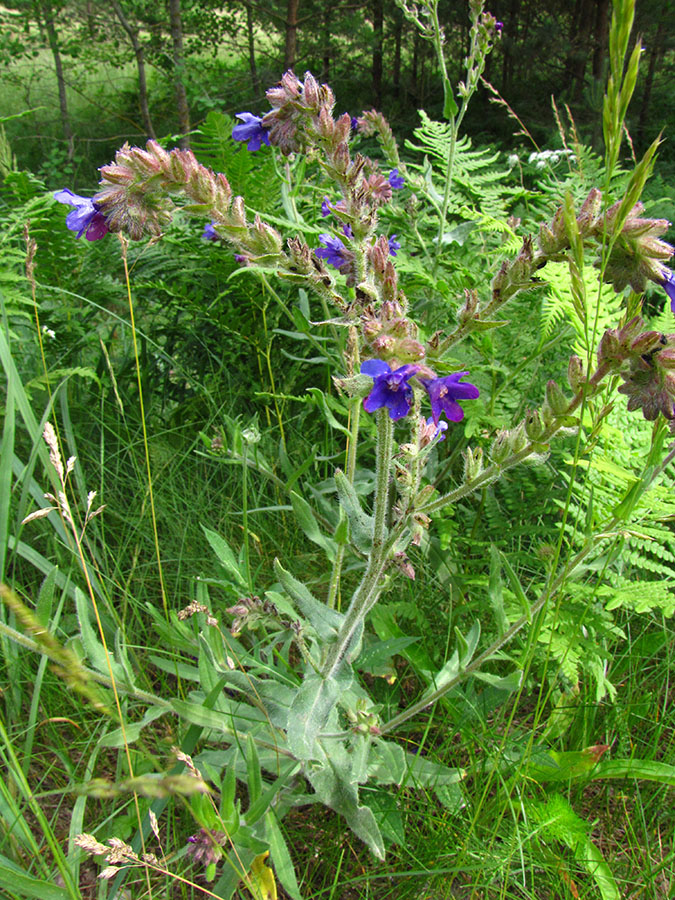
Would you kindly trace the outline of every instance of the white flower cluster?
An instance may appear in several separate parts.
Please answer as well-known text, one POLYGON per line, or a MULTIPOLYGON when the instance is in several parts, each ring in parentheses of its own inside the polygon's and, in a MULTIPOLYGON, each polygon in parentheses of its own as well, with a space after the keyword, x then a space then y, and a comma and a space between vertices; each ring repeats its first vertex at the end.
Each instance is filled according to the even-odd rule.
POLYGON ((538 170, 543 170, 547 165, 554 166, 558 164, 560 160, 567 157, 570 162, 574 161, 574 152, 568 149, 561 149, 559 150, 547 150, 539 152, 534 152, 529 155, 528 161, 531 165, 533 162, 538 170))

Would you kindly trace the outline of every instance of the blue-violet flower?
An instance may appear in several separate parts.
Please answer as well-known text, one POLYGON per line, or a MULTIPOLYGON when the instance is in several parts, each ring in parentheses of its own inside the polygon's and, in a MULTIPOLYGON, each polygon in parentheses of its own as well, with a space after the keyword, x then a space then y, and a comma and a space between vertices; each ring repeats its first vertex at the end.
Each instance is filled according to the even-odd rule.
POLYGON ((675 315, 675 274, 667 269, 663 269, 663 279, 662 284, 671 302, 671 310, 675 315))
POLYGON ((327 217, 332 211, 333 207, 327 196, 324 196, 323 201, 321 205, 321 213, 322 217, 327 217))
POLYGON ((54 193, 54 197, 58 202, 75 207, 66 217, 66 225, 69 230, 75 232, 78 239, 85 233, 87 240, 92 241, 103 238, 110 230, 105 216, 100 212, 97 204, 90 198, 86 198, 75 194, 68 189, 64 189, 54 193))
POLYGON ((372 413, 381 408, 387 408, 391 419, 396 420, 407 416, 410 410, 413 398, 413 391, 407 380, 419 371, 420 366, 412 364, 407 364, 392 371, 389 365, 381 360, 373 359, 362 362, 360 373, 371 376, 374 381, 373 391, 363 401, 364 408, 367 412, 372 413))
POLYGON ((248 141, 247 145, 247 149, 252 152, 258 151, 263 143, 270 147, 268 130, 263 126, 261 118, 248 112, 243 112, 235 115, 243 123, 234 127, 232 133, 232 139, 239 141, 248 141))
POLYGON ((389 255, 393 256, 397 256, 397 250, 401 248, 401 244, 396 239, 397 235, 395 234, 388 238, 389 251, 389 255))
POLYGON ((438 426, 440 416, 443 412, 450 421, 459 422, 464 418, 464 412, 457 400, 476 399, 479 395, 479 390, 475 385, 468 383, 460 383, 461 377, 468 375, 468 371, 454 373, 448 376, 421 381, 430 396, 433 421, 438 426))
POLYGON ((319 234, 319 239, 323 246, 314 251, 317 257, 325 259, 327 263, 339 269, 348 261, 345 255, 346 249, 342 241, 338 238, 330 234, 319 234))
POLYGON ((447 421, 441 419, 438 423, 434 423, 433 416, 426 419, 426 426, 434 426, 435 430, 431 437, 431 440, 437 440, 440 444, 446 437, 445 433, 449 427, 447 421))
POLYGON ((218 240, 220 236, 218 234, 215 229, 213 222, 210 222, 205 225, 202 235, 202 238, 206 240, 213 241, 218 240))
POLYGON ((388 181, 391 187, 396 190, 404 188, 405 182, 404 177, 400 175, 398 169, 396 168, 391 170, 388 177, 388 181))

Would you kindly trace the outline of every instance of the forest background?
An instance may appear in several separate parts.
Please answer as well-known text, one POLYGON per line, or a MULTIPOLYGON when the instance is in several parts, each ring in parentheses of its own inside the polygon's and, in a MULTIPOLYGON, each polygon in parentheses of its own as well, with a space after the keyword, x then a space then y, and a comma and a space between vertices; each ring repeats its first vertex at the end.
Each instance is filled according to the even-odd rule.
MULTIPOLYGON (((399 249, 396 264, 426 339, 456 324, 466 296, 489 293, 492 278, 569 198, 574 213, 598 185, 612 202, 638 182, 647 215, 674 220, 675 18, 662 0, 639 1, 631 37, 644 45, 632 102, 615 132, 623 152, 609 165, 603 130, 613 9, 626 12, 629 0, 497 0, 488 8, 501 23, 457 139, 454 178, 445 180, 449 142, 438 56, 398 5, 382 2, 222 2, 183 0, 24 0, 0 5, 0 358, 6 374, 0 456, 0 763, 0 892, 11 898, 224 897, 393 898, 670 900, 675 889, 675 706, 673 699, 675 540, 670 469, 651 491, 668 427, 646 421, 619 396, 584 421, 584 445, 561 439, 542 466, 522 467, 434 515, 433 534, 411 557, 416 579, 400 579, 373 615, 359 676, 386 719, 450 676, 457 647, 466 662, 483 640, 505 634, 560 563, 575 559, 618 510, 611 546, 571 572, 559 596, 501 656, 395 735, 422 774, 366 787, 361 796, 387 847, 383 864, 337 815, 318 806, 270 806, 277 787, 247 741, 246 757, 219 756, 211 741, 222 723, 204 699, 226 694, 212 674, 229 669, 202 640, 211 626, 203 610, 187 623, 176 612, 210 603, 228 637, 241 591, 279 596, 275 556, 325 598, 330 589, 323 556, 335 557, 339 523, 330 507, 350 411, 331 378, 343 365, 344 338, 305 290, 239 263, 228 246, 203 237, 204 223, 179 213, 161 241, 117 242, 76 240, 53 193, 66 187, 91 196, 104 166, 124 142, 190 148, 287 237, 300 233, 315 250, 328 226, 320 207, 329 183, 316 164, 232 141, 237 112, 265 113, 265 93, 289 67, 331 83, 339 113, 380 109, 390 122, 408 173, 379 220, 399 249), (46 420, 57 422, 64 456, 74 460, 67 491, 82 513, 82 559, 54 509, 42 522, 27 521, 54 475, 42 437, 46 420), (138 849, 154 832, 151 868, 129 858, 109 882, 77 842, 83 832, 95 833, 99 858, 118 840, 138 849), (175 746, 191 751, 220 799, 219 809, 177 788, 175 746), (99 713, 89 688, 122 685, 126 735, 99 713), (63 678, 64 659, 87 664, 83 685, 63 678), (655 168, 636 165, 663 131, 655 168), (84 589, 90 578, 101 619, 95 624, 84 589), (441 232, 419 197, 443 209, 441 232), (237 841, 216 843, 224 820, 237 841), (115 648, 109 670, 101 640, 115 648)), ((564 384, 571 352, 596 360, 595 336, 641 308, 650 329, 675 331, 662 283, 621 294, 598 282, 596 265, 582 242, 591 315, 579 311, 580 288, 559 259, 510 304, 507 326, 472 334, 456 366, 469 368, 482 392, 430 456, 429 478, 461 481, 470 445, 488 454, 530 409, 553 397, 549 378, 564 384)), ((464 80, 472 26, 469 2, 439 0, 449 81, 464 80)), ((366 422, 355 482, 366 505, 373 490, 374 429, 366 422)), ((386 154, 371 133, 349 138, 375 160, 386 154)), ((240 645, 255 654, 268 637, 259 620, 240 645)), ((345 584, 355 581, 362 561, 357 552, 345 571, 345 584)), ((288 671, 300 664, 291 646, 288 671)))
MULTIPOLYGON (((0 6, 1 117, 19 164, 47 178, 48 186, 57 185, 60 172, 71 174, 74 186, 89 183, 94 169, 108 160, 123 141, 133 143, 158 135, 187 135, 212 109, 229 114, 264 106, 264 89, 288 69, 309 70, 331 85, 353 115, 373 106, 386 114, 398 135, 408 135, 417 122, 418 108, 438 119, 443 103, 433 49, 396 5, 379 0, 366 3, 293 0, 282 3, 123 0, 75 2, 64 0, 28 0, 0 6)), ((495 0, 491 12, 504 23, 503 36, 488 59, 484 77, 523 119, 542 148, 555 141, 556 127, 551 108, 552 97, 562 111, 568 104, 581 140, 598 150, 602 137, 602 101, 607 71, 610 0, 495 0)), ((666 2, 644 0, 636 9, 635 33, 642 35, 645 51, 636 92, 627 123, 636 153, 643 151, 675 115, 675 98, 672 91, 674 21, 666 2)), ((487 89, 476 98, 466 117, 465 131, 481 143, 506 142, 513 151, 513 121, 489 103, 493 98, 487 89)), ((459 79, 470 36, 467 0, 443 0, 438 12, 446 34, 450 78, 459 79)), ((660 173, 675 157, 672 141, 662 147, 660 173)))

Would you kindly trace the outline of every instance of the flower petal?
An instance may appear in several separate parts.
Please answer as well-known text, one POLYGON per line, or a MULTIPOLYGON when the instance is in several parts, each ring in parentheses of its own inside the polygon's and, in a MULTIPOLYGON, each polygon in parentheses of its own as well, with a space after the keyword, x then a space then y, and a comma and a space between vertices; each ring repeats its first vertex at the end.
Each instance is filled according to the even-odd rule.
POLYGON ((385 362, 378 359, 373 359, 362 362, 360 369, 361 374, 369 375, 374 378, 378 376, 391 373, 391 367, 385 362))

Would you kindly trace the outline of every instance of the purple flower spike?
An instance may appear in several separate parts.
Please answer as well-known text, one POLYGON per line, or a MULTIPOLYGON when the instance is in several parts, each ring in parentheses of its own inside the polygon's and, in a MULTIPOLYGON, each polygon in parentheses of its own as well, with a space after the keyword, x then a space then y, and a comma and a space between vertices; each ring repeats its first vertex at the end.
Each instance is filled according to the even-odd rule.
POLYGON ((218 240, 220 237, 216 231, 212 222, 205 225, 202 235, 202 238, 206 240, 213 241, 218 240))
POLYGON ((479 395, 479 390, 475 385, 468 383, 460 383, 461 378, 469 372, 457 372, 448 376, 422 381, 429 395, 431 403, 433 421, 438 427, 440 415, 444 413, 449 421, 460 422, 465 415, 457 400, 476 399, 479 395))
POLYGON ((671 310, 675 315, 675 275, 671 271, 666 269, 663 274, 663 279, 662 284, 671 302, 671 310))
POLYGON ((75 232, 78 239, 85 233, 87 240, 92 241, 101 239, 108 233, 109 227, 105 216, 100 212, 97 204, 90 198, 86 198, 75 194, 68 189, 64 189, 54 193, 54 197, 58 202, 75 207, 66 217, 66 225, 69 230, 75 232))
POLYGON ((324 246, 313 251, 317 257, 325 259, 328 264, 339 269, 347 262, 345 255, 346 249, 342 241, 338 238, 330 234, 320 234, 319 239, 324 246))
POLYGON ((388 364, 381 360, 374 359, 363 362, 360 369, 361 373, 372 377, 374 381, 373 391, 364 399, 364 408, 367 412, 372 413, 381 408, 387 408, 391 419, 395 421, 409 414, 413 398, 413 391, 407 380, 419 371, 420 366, 412 364, 407 364, 393 371, 388 364))
POLYGON ((397 250, 401 248, 401 244, 396 239, 397 235, 395 234, 388 238, 389 250, 389 255, 393 256, 397 256, 397 250))
POLYGON ((398 190, 403 188, 405 184, 405 180, 399 173, 397 168, 391 170, 388 177, 388 181, 392 189, 398 190))
POLYGON ((247 141, 247 149, 252 152, 258 151, 263 143, 270 147, 268 130, 263 126, 261 118, 248 112, 243 112, 235 115, 243 124, 237 125, 233 128, 232 135, 233 139, 239 141, 247 141))

